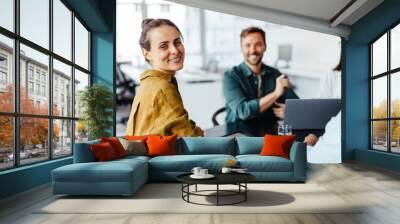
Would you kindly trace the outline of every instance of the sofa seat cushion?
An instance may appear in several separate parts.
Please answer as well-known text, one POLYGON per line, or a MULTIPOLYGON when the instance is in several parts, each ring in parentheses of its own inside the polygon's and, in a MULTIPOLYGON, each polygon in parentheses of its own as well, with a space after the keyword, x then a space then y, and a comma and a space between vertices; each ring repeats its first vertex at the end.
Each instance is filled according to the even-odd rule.
POLYGON ((153 172, 155 171, 172 172, 191 172, 192 167, 200 167, 208 169, 213 172, 219 171, 227 162, 227 161, 231 159, 236 159, 230 155, 215 154, 203 155, 183 155, 165 156, 161 156, 155 157, 149 160, 149 170, 153 172))
POLYGON ((52 172, 53 176, 53 181, 64 182, 131 182, 134 175, 135 177, 135 173, 147 171, 147 162, 137 159, 126 160, 122 159, 123 160, 119 160, 104 162, 100 162, 80 163, 72 164, 57 168, 52 172))
POLYGON ((151 158, 146 156, 131 155, 130 156, 126 156, 126 157, 115 160, 112 162, 120 161, 129 162, 137 160, 140 161, 146 162, 151 158))
POLYGON ((240 167, 245 168, 247 168, 249 172, 293 172, 293 163, 289 160, 282 157, 274 156, 264 156, 256 155, 252 154, 254 155, 240 155, 236 156, 237 161, 238 160, 240 167))

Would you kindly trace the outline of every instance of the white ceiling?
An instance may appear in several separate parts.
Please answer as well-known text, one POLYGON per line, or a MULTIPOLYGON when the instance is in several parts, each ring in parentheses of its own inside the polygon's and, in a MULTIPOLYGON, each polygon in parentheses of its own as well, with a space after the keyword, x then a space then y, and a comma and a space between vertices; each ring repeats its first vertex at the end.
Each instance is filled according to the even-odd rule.
POLYGON ((245 4, 257 7, 260 7, 268 9, 273 9, 279 11, 286 12, 303 16, 307 16, 315 18, 329 21, 332 17, 350 2, 352 0, 253 0, 249 1, 237 0, 227 0, 227 2, 232 2, 245 4))
POLYGON ((251 18, 273 23, 295 27, 334 35, 346 37, 351 33, 351 26, 363 16, 384 1, 382 0, 168 0, 170 1, 190 6, 251 18), (337 17, 337 20, 333 20, 338 13, 349 3, 353 3, 337 17))

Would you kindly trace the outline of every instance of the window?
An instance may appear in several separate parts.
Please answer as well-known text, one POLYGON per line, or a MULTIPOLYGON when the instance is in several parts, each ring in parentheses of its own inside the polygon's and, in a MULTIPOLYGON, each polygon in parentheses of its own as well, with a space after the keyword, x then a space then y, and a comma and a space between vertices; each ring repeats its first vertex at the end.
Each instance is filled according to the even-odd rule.
POLYGON ((54 148, 53 153, 53 157, 59 157, 72 154, 71 153, 72 138, 72 124, 71 120, 65 120, 55 119, 57 120, 53 120, 53 142, 54 148))
POLYGON ((79 97, 75 95, 80 91, 73 89, 74 83, 80 83, 75 86, 89 85, 90 75, 90 32, 86 26, 77 16, 66 1, 58 0, 0 0, 0 26, 5 29, 0 29, 0 83, 6 82, 7 88, 0 89, 0 170, 10 169, 29 164, 41 162, 65 156, 72 155, 76 134, 76 130, 80 130, 79 135, 82 139, 87 139, 85 126, 76 128, 80 114, 74 114, 74 106, 79 97), (19 79, 19 87, 15 88, 14 76, 19 79), (16 127, 20 131, 16 133, 12 132, 16 127), (19 21, 16 26, 14 31, 14 21, 19 21), (14 2, 18 3, 19 7, 14 7, 14 2), (14 107, 19 108, 19 111, 14 111, 14 107), (20 58, 16 63, 14 58, 20 58), (15 95, 15 90, 20 91, 15 95), (20 97, 14 99, 14 95, 20 97), (78 73, 77 79, 74 74, 78 73), (18 11, 14 14, 14 9, 18 11), (14 74, 15 69, 18 73, 14 74))
POLYGON ((46 97, 46 86, 42 85, 42 96, 46 97))
POLYGON ((29 91, 28 89, 29 94, 33 94, 34 92, 34 85, 32 81, 29 81, 28 83, 28 87, 29 91))
POLYGON ((37 81, 40 81, 40 70, 38 69, 36 69, 36 76, 35 76, 37 81))
POLYGON ((36 84, 36 95, 40 95, 40 84, 36 84))
MULTIPOLYGON (((55 115, 60 114, 60 108, 63 104, 58 104, 59 102, 58 100, 59 94, 60 91, 60 99, 62 103, 64 103, 64 97, 65 95, 69 96, 73 94, 71 89, 65 89, 64 84, 68 83, 72 84, 72 71, 71 66, 69 66, 55 59, 53 61, 54 66, 53 73, 54 80, 53 83, 53 89, 55 94, 53 96, 53 114, 55 115)), ((69 106, 66 110, 66 114, 62 113, 64 117, 64 115, 68 116, 72 116, 72 108, 69 106)), ((68 105, 72 105, 72 98, 69 99, 66 100, 71 101, 71 102, 68 102, 68 105)))
POLYGON ((83 25, 76 17, 75 19, 75 60, 76 64, 77 64, 86 69, 89 69, 89 33, 85 27, 83 25))
MULTIPOLYGON (((13 40, 5 36, 0 33, 0 92, 0 113, 5 112, 12 113, 14 110, 14 82, 12 66, 10 65, 13 57, 14 45, 13 40)), ((3 4, 3 1, 0 1, 0 8, 3 4)), ((4 15, 0 15, 0 22, 1 20, 4 15)), ((0 14, 3 14, 3 9, 0 10, 2 11, 0 14)), ((0 137, 1 140, 1 134, 0 137)), ((1 149, 1 143, 0 146, 1 149)), ((0 162, 1 165, 1 159, 0 162)))
POLYGON ((14 125, 13 118, 12 116, 8 116, 0 115, 0 122, 1 126, 0 131, 0 136, 2 136, 1 140, 0 141, 0 170, 9 168, 13 167, 14 163, 14 150, 13 152, 14 144, 14 134, 13 129, 14 131, 14 125))
POLYGON ((30 81, 31 80, 35 79, 34 78, 34 76, 33 67, 31 66, 29 66, 29 71, 28 72, 30 81))
POLYGON ((0 26, 11 31, 15 30, 14 29, 14 26, 13 21, 14 13, 13 4, 14 0, 1 0, 0 3, 0 7, 1 11, 0 16, 0 26))
POLYGON ((7 56, 4 54, 0 53, 0 90, 1 92, 5 92, 6 91, 7 79, 7 56))
POLYGON ((370 45, 371 57, 371 73, 370 77, 371 93, 371 114, 370 118, 371 128, 371 149, 395 153, 400 153, 400 94, 398 90, 400 83, 400 26, 399 24, 382 35, 370 45))
POLYGON ((20 31, 22 36, 43 47, 47 49, 49 48, 49 13, 44 13, 49 11, 49 0, 34 0, 36 1, 28 0, 20 0, 20 31))
POLYGON ((5 68, 7 67, 7 56, 2 54, 0 54, 0 67, 5 68))
POLYGON ((72 17, 72 12, 59 0, 53 0, 53 19, 54 27, 53 32, 54 40, 54 52, 67 59, 71 61, 71 55, 72 41, 71 43, 72 35, 72 25, 71 21, 72 17))
POLYGON ((0 84, 5 85, 7 84, 7 75, 4 71, 0 71, 0 84))
POLYGON ((78 117, 80 116, 81 111, 79 105, 80 100, 79 98, 81 90, 82 92, 85 88, 85 87, 89 85, 89 75, 78 70, 76 70, 75 73, 75 116, 78 117))

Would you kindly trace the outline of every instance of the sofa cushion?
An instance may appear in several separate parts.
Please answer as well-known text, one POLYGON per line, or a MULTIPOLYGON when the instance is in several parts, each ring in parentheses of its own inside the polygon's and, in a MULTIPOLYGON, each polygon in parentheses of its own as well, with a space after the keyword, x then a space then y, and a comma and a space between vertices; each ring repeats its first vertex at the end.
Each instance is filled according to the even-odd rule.
POLYGON ((268 134, 264 136, 264 144, 262 149, 260 153, 261 156, 279 156, 288 159, 290 159, 290 155, 289 157, 291 147, 295 139, 295 135, 284 135, 280 136, 274 135, 268 135, 268 134))
POLYGON ((67 165, 53 170, 53 181, 64 182, 127 182, 132 181, 132 177, 134 172, 142 172, 142 170, 148 170, 143 168, 143 167, 147 166, 146 162, 138 159, 131 159, 130 161, 124 160, 119 160, 104 162, 79 163, 67 165))
POLYGON ((146 156, 131 155, 130 156, 126 156, 126 157, 115 160, 112 161, 115 162, 125 162, 129 163, 136 160, 144 162, 149 162, 147 161, 151 158, 146 156))
POLYGON ((103 142, 98 144, 93 144, 91 145, 91 149, 96 159, 96 161, 100 161, 101 162, 113 160, 119 157, 116 155, 114 150, 111 144, 107 142, 103 142))
POLYGON ((176 143, 177 135, 172 135, 170 136, 148 136, 146 141, 148 149, 148 153, 147 155, 151 157, 158 156, 171 155, 175 155, 176 153, 176 143))
POLYGON ((238 161, 241 168, 247 168, 249 172, 292 172, 293 170, 293 163, 289 160, 282 157, 275 156, 271 156, 249 155, 239 155, 235 157, 238 161))
POLYGON ((123 146, 117 137, 104 137, 100 139, 102 140, 100 141, 105 142, 109 142, 112 147, 114 151, 117 158, 121 158, 126 156, 126 152, 123 146))
POLYGON ((120 141, 126 151, 126 155, 135 155, 146 156, 147 154, 147 150, 146 145, 143 141, 139 140, 127 140, 123 138, 119 138, 120 141))
POLYGON ((253 154, 258 154, 260 153, 263 146, 263 137, 237 137, 236 140, 237 142, 236 155, 253 154))
POLYGON ((202 167, 208 169, 212 172, 218 171, 226 164, 229 159, 236 159, 230 155, 219 155, 213 154, 211 155, 184 155, 164 156, 154 157, 149 160, 149 170, 154 172, 155 171, 160 171, 167 172, 171 171, 178 172, 191 172, 192 167, 202 167))
POLYGON ((177 145, 177 154, 193 155, 210 154, 219 154, 234 155, 235 151, 235 143, 234 138, 228 137, 183 137, 178 140, 177 145))

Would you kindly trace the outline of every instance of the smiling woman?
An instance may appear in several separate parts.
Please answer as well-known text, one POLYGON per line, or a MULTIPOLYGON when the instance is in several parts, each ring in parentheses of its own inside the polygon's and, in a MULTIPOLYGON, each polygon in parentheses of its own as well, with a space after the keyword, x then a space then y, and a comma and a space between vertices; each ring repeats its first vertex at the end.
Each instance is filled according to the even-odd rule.
POLYGON ((180 30, 175 24, 166 19, 145 19, 142 23, 142 32, 139 42, 145 60, 151 65, 152 69, 144 71, 140 77, 140 86, 133 102, 127 126, 127 135, 171 135, 175 134, 179 136, 202 136, 203 132, 194 122, 189 119, 187 111, 184 108, 175 77, 175 73, 183 68, 185 51, 180 30))

